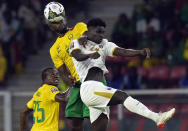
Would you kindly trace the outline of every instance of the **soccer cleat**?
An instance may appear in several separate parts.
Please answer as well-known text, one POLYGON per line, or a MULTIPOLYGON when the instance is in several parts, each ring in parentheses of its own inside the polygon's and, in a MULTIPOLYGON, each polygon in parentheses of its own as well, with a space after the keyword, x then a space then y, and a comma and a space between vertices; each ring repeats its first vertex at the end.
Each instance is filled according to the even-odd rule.
POLYGON ((160 113, 159 114, 159 119, 157 121, 157 126, 159 127, 163 127, 165 125, 166 121, 170 119, 174 114, 175 112, 175 108, 172 108, 172 109, 166 112, 160 113))

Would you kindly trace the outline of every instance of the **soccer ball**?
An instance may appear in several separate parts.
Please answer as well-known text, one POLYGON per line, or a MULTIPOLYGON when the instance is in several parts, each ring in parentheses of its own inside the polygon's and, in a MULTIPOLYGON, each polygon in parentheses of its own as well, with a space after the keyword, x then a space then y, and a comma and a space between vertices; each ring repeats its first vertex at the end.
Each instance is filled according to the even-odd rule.
POLYGON ((44 10, 44 15, 46 20, 50 22, 58 22, 64 19, 65 15, 65 11, 63 5, 57 2, 51 2, 47 4, 44 10))

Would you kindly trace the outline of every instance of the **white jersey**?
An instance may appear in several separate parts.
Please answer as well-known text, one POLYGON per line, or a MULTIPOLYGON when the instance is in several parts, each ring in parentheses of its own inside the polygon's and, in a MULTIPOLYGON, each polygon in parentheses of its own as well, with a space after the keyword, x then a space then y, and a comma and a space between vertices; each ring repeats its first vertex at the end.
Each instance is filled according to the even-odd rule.
POLYGON ((72 41, 70 48, 70 55, 72 51, 76 49, 80 49, 82 53, 86 54, 93 53, 97 51, 100 55, 101 56, 97 59, 89 59, 91 58, 84 60, 86 61, 77 61, 77 60, 73 58, 74 66, 75 64, 76 71, 79 77, 81 82, 83 82, 85 79, 88 73, 88 70, 93 67, 98 67, 103 70, 103 74, 108 73, 108 71, 105 65, 105 60, 107 56, 113 56, 113 52, 117 46, 117 45, 111 42, 107 42, 109 41, 107 39, 103 39, 101 43, 99 44, 97 44, 91 41, 87 41, 87 44, 83 46, 84 45, 79 44, 78 39, 72 41))

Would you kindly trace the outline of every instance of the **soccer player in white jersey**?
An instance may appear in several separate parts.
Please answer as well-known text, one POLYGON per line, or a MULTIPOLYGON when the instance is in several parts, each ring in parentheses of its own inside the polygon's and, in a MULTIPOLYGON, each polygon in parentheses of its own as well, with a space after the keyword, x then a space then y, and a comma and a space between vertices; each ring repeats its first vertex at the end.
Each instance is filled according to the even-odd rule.
POLYGON ((130 111, 139 115, 143 116, 152 120, 156 123, 158 127, 163 127, 165 123, 168 119, 172 117, 175 112, 175 107, 169 111, 162 113, 156 113, 150 110, 143 104, 137 100, 133 98, 123 91, 111 88, 112 87, 105 86, 102 82, 103 75, 108 72, 105 65, 105 60, 106 56, 122 56, 124 57, 129 56, 129 57, 141 55, 147 57, 145 58, 150 58, 150 51, 147 47, 142 50, 137 50, 120 48, 115 44, 111 42, 108 42, 108 40, 104 39, 105 26, 106 26, 104 22, 98 18, 96 18, 89 21, 87 25, 88 26, 88 30, 86 33, 87 40, 79 39, 73 41, 70 48, 70 53, 74 59, 74 63, 76 67, 77 72, 82 83, 81 86, 80 93, 82 101, 89 107, 90 112, 91 130, 94 131, 104 131, 107 129, 107 125, 109 116, 109 106, 121 104, 130 111))

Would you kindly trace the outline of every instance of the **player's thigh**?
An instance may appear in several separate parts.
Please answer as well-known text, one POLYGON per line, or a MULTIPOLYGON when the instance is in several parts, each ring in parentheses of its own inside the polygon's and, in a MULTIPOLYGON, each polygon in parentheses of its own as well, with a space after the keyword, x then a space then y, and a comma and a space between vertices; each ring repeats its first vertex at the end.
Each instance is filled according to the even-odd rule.
POLYGON ((89 106, 94 107, 101 108, 106 107, 112 97, 116 91, 118 89, 114 89, 110 87, 104 85, 103 83, 95 81, 87 81, 83 83, 82 83, 80 91, 82 101, 89 107, 89 106))

